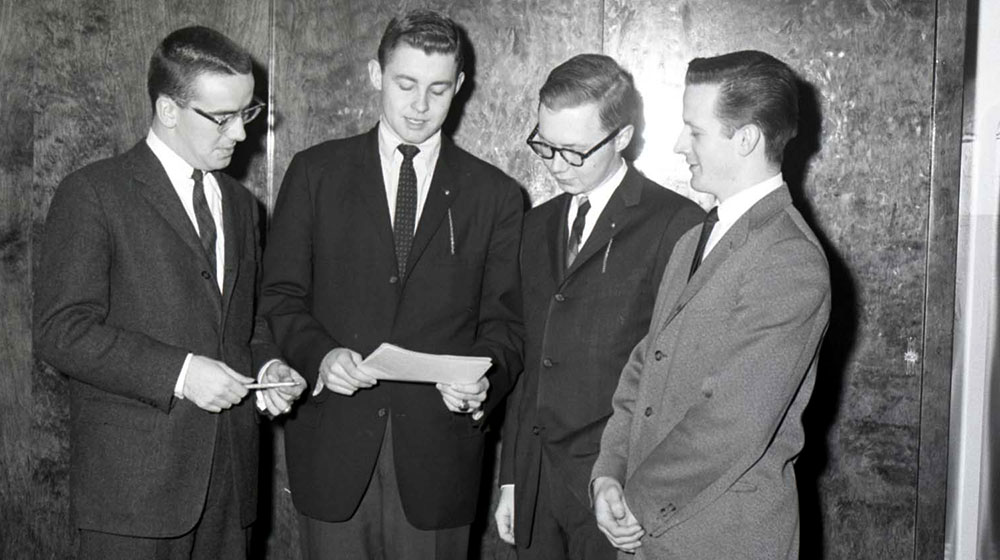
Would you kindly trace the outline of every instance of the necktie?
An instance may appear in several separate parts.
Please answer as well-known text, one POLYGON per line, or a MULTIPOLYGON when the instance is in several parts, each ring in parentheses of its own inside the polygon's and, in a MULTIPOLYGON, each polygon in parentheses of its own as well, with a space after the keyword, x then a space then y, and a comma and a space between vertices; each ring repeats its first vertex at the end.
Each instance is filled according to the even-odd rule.
POLYGON ((421 151, 415 145, 401 144, 397 147, 404 156, 399 171, 393 230, 399 275, 405 274, 408 256, 412 243, 415 226, 415 221, 417 202, 417 181, 412 159, 421 151))
POLYGON ((570 236, 568 242, 566 264, 567 269, 571 267, 580 250, 581 241, 586 222, 586 215, 590 208, 589 200, 585 196, 581 197, 576 216, 572 225, 570 236))
POLYGON ((206 197, 202 171, 196 168, 191 175, 194 181, 193 196, 193 204, 202 244, 211 266, 211 272, 214 277, 217 272, 215 245, 217 234, 214 220, 208 205, 206 197))
POLYGON ((712 208, 704 220, 699 240, 696 249, 695 255, 690 268, 689 279, 694 275, 703 258, 705 249, 710 236, 715 225, 718 221, 717 206, 712 208))

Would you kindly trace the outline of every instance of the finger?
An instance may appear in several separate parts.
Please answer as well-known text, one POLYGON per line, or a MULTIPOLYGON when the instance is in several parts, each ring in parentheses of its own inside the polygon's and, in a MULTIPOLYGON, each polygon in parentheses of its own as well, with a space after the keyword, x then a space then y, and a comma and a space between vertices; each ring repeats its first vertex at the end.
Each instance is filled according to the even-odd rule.
POLYGON ((242 384, 254 383, 255 379, 242 375, 237 372, 221 361, 217 362, 219 366, 225 373, 238 382, 242 384))
POLYGON ((275 398, 273 391, 264 391, 262 398, 264 401, 266 408, 271 414, 276 416, 281 414, 284 410, 286 408, 283 402, 275 398))

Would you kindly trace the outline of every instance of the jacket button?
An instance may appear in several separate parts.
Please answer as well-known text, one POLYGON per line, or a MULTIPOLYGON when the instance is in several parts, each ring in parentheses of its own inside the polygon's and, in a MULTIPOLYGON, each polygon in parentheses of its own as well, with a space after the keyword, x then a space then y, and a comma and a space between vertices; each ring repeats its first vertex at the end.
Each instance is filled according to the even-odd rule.
POLYGON ((653 412, 653 411, 652 407, 648 407, 644 410, 644 414, 647 418, 648 417, 652 416, 653 412))
POLYGON ((655 360, 659 361, 663 359, 664 355, 662 351, 658 350, 654 351, 654 356, 655 360))
POLYGON ((565 300, 564 294, 558 293, 556 295, 555 293, 554 299, 558 302, 564 302, 565 300))
POLYGON ((378 417, 385 417, 387 413, 387 412, 386 408, 379 408, 377 412, 378 417))
POLYGON ((396 284, 398 281, 399 280, 398 276, 394 275, 389 278, 389 283, 392 284, 396 284))
POLYGON ((545 368, 551 368, 553 365, 552 359, 547 358, 543 359, 542 364, 545 368))
POLYGON ((201 270, 201 275, 204 279, 209 280, 211 280, 212 276, 208 271, 203 270, 202 272, 201 270))
POLYGON ((541 432, 541 428, 538 426, 533 426, 531 430, 532 432, 532 434, 537 435, 541 432))

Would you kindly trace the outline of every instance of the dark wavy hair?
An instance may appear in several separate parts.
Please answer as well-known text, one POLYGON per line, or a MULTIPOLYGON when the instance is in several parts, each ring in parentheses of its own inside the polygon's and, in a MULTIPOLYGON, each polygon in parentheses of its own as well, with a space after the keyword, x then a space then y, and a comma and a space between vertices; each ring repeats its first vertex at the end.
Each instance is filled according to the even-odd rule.
POLYGON ((174 31, 165 37, 156 48, 150 60, 147 78, 147 89, 154 112, 156 100, 162 95, 168 97, 184 107, 193 97, 193 86, 197 77, 204 73, 235 75, 251 74, 252 70, 252 61, 248 52, 220 32, 203 26, 191 26, 174 31))
POLYGON ((630 124, 637 126, 640 118, 641 103, 632 75, 618 64, 613 58, 599 54, 581 54, 573 57, 554 68, 549 74, 539 93, 539 101, 550 109, 556 110, 569 107, 576 107, 586 103, 597 103, 602 126, 607 133, 630 124))

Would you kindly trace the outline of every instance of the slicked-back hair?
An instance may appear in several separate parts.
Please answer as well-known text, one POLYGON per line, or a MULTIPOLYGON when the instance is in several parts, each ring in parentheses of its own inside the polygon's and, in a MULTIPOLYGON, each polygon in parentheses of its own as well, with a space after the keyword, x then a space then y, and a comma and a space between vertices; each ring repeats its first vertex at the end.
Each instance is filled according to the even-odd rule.
POLYGON ((581 54, 573 57, 554 68, 549 74, 539 93, 539 103, 552 110, 576 107, 593 102, 598 105, 602 128, 607 133, 630 124, 638 126, 641 103, 632 75, 618 64, 613 58, 599 54, 581 54))
POLYGON ((192 26, 179 29, 166 36, 156 48, 150 60, 147 77, 147 89, 154 112, 156 100, 162 95, 172 99, 180 105, 185 106, 191 100, 195 81, 199 75, 206 73, 230 75, 243 75, 252 73, 252 61, 248 52, 220 32, 204 26, 192 26))
POLYGON ((436 54, 453 55, 456 62, 456 76, 463 71, 464 65, 465 40, 459 26, 450 18, 436 11, 424 9, 418 9, 407 12, 400 17, 394 17, 387 26, 380 41, 378 49, 378 59, 380 66, 384 69, 394 51, 402 43, 422 51, 426 54, 436 54))
POLYGON ((754 124, 760 128, 765 138, 765 152, 769 161, 780 163, 786 145, 797 133, 799 113, 798 106, 798 81, 794 72, 787 64, 764 52, 750 50, 734 52, 709 58, 696 58, 689 63, 685 80, 687 85, 720 85, 719 95, 714 110, 716 117, 725 125, 725 131, 730 137, 742 126, 754 124))

